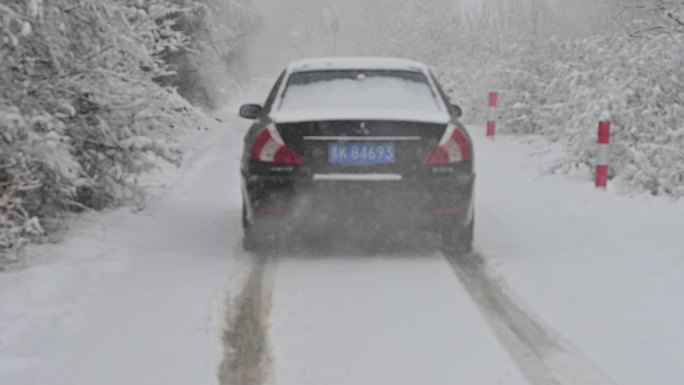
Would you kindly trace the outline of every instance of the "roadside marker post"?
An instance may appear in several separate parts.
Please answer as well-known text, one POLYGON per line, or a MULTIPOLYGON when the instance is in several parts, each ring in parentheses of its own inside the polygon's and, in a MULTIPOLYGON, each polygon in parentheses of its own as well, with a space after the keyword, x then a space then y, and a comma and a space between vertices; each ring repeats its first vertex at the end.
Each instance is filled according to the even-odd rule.
POLYGON ((453 87, 449 87, 446 92, 450 103, 455 104, 455 98, 454 91, 453 87))
POLYGON ((497 116, 498 96, 498 92, 490 92, 489 95, 488 111, 487 128, 487 138, 493 139, 496 134, 497 116))
POLYGON ((596 168, 596 188, 606 190, 608 181, 609 161, 609 150, 611 131, 611 122, 607 121, 603 121, 599 123, 598 140, 598 146, 596 168))

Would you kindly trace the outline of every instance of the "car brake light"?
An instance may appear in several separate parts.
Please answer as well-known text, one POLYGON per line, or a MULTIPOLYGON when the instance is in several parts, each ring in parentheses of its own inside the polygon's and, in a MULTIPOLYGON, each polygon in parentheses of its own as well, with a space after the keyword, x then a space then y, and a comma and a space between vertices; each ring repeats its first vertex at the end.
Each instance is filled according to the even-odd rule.
POLYGON ((472 160, 472 149, 470 141, 465 133, 457 126, 450 124, 447 129, 438 147, 431 149, 422 160, 422 165, 437 166, 472 160))
POLYGON ((251 152, 252 160, 277 164, 282 165, 302 165, 303 163, 299 154, 295 151, 285 146, 284 142, 275 127, 271 125, 261 131, 254 143, 251 152))

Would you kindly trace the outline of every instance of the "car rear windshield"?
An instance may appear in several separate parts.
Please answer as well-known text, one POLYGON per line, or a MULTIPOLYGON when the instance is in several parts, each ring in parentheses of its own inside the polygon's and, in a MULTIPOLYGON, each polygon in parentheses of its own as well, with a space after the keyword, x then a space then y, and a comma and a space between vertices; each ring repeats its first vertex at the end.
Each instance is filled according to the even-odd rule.
POLYGON ((411 71, 383 70, 326 70, 295 73, 289 77, 280 105, 280 110, 286 111, 323 109, 328 110, 411 110, 433 112, 440 112, 440 106, 427 78, 423 73, 411 71))

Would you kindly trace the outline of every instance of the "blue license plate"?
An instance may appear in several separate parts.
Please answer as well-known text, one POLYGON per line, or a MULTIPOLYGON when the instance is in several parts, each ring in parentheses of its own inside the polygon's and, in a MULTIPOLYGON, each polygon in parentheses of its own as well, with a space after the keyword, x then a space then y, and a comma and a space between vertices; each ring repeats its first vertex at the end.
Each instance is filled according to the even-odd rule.
POLYGON ((352 142, 353 143, 329 143, 328 159, 330 164, 370 165, 375 164, 396 164, 395 149, 394 143, 390 143, 352 142))

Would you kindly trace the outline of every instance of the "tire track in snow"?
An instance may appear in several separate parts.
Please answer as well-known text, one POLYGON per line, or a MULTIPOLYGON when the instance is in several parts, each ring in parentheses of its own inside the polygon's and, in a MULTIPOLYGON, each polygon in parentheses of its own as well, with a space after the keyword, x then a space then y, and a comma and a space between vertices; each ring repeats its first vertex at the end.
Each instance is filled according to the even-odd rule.
POLYGON ((268 337, 269 319, 272 306, 272 277, 273 259, 263 255, 254 255, 254 264, 240 295, 237 300, 234 307, 228 306, 228 313, 226 317, 229 321, 223 336, 224 352, 224 357, 219 370, 219 381, 221 385, 260 385, 265 382, 267 375, 266 365, 268 361, 268 337), (231 314, 236 314, 232 318, 231 314))
POLYGON ((460 280, 468 291, 503 345, 532 385, 613 385, 615 384, 577 351, 562 343, 558 337, 523 309, 508 295, 499 282, 488 274, 484 258, 478 254, 468 254, 466 255, 446 256, 460 280))

